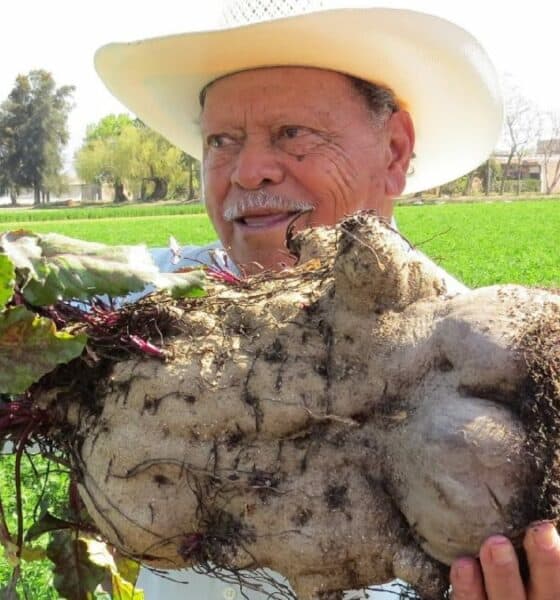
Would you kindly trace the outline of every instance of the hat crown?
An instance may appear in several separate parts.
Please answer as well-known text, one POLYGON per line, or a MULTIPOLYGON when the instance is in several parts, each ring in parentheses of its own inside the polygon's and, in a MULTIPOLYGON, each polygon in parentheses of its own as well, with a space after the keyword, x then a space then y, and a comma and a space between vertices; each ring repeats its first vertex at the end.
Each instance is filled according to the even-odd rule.
POLYGON ((326 8, 326 0, 227 0, 224 4, 221 15, 220 24, 223 28, 231 28, 286 17, 302 14, 319 10, 326 8))

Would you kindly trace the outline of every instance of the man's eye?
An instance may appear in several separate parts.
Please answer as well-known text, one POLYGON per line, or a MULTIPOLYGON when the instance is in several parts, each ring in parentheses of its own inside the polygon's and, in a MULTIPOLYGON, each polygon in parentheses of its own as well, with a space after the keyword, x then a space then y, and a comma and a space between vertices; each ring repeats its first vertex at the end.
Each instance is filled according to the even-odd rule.
POLYGON ((222 142, 223 142, 222 136, 218 135, 211 135, 207 137, 207 143, 209 147, 218 148, 222 146, 222 142))
POLYGON ((207 136, 207 143, 209 147, 216 148, 221 148, 229 144, 233 143, 232 138, 224 134, 214 134, 207 136))
POLYGON ((302 155, 312 151, 322 142, 322 137, 320 132, 312 128, 299 125, 288 125, 281 128, 276 134, 274 141, 281 150, 294 155, 302 155))
POLYGON ((289 139, 293 139, 301 135, 304 131, 302 127, 296 126, 288 126, 281 129, 281 136, 289 139))

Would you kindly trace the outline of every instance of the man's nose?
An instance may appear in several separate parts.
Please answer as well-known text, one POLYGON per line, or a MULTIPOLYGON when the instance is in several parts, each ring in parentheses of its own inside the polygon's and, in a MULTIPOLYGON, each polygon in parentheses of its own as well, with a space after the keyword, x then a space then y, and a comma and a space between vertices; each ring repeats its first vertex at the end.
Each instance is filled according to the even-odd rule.
POLYGON ((252 141, 246 140, 242 148, 238 154, 235 168, 232 173, 231 182, 245 189, 253 190, 258 189, 267 184, 278 184, 284 179, 284 168, 278 155, 278 151, 269 143, 262 141, 252 141))

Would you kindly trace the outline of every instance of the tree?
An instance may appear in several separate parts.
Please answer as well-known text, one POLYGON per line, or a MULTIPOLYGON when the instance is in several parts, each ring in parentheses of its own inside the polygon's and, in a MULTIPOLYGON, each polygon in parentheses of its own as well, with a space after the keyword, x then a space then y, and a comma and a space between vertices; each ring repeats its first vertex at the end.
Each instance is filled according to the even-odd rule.
POLYGON ((179 149, 171 145, 167 140, 144 125, 141 121, 137 120, 134 131, 126 132, 130 135, 136 137, 137 143, 133 177, 137 181, 141 181, 140 196, 141 201, 154 201, 163 199, 168 195, 169 180, 172 176, 173 166, 177 165, 180 153, 179 149))
POLYGON ((546 112, 541 115, 543 127, 543 131, 546 132, 548 139, 543 140, 539 140, 537 147, 537 153, 541 155, 543 159, 543 165, 545 188, 546 194, 551 194, 557 184, 560 180, 560 114, 551 112, 546 112))
POLYGON ((42 195, 49 196, 48 182, 57 181, 63 166, 62 152, 69 139, 67 124, 68 115, 72 107, 73 86, 57 86, 51 74, 43 70, 34 70, 25 75, 19 75, 14 86, 7 99, 0 107, 0 184, 10 193, 13 203, 21 187, 32 187, 34 191, 34 204, 40 204, 42 195))
POLYGON ((183 152, 181 160, 182 163, 188 171, 188 190, 187 201, 192 201, 195 197, 195 193, 200 187, 200 179, 201 175, 200 166, 200 162, 187 154, 183 152))
POLYGON ((109 115, 103 118, 97 123, 88 126, 83 146, 77 152, 75 158, 75 168, 80 178, 87 182, 98 183, 108 183, 114 187, 114 203, 120 203, 128 200, 125 190, 125 181, 130 173, 132 157, 130 148, 122 137, 123 131, 128 128, 133 126, 133 120, 127 115, 121 114, 119 115, 109 115))
POLYGON ((126 114, 122 113, 117 115, 111 114, 104 117, 96 124, 90 124, 86 129, 86 142, 92 142, 96 140, 105 140, 119 136, 124 128, 133 124, 133 120, 126 114))
POLYGON ((15 152, 14 151, 14 141, 13 136, 8 133, 5 129, 5 125, 0 122, 0 195, 9 195, 11 200, 12 205, 16 205, 19 192, 19 187, 17 183, 17 177, 15 176, 17 163, 14 163, 15 152))
MULTIPOLYGON (((135 124, 135 132, 137 136, 137 143, 134 166, 132 174, 133 178, 136 182, 141 181, 139 196, 142 201, 154 201, 163 199, 167 197, 187 196, 187 200, 192 200, 199 186, 200 176, 200 166, 198 161, 170 143, 163 137, 137 120, 135 124)), ((126 131, 132 137, 132 131, 126 131)))
POLYGON ((518 194, 520 190, 521 164, 527 152, 530 145, 537 138, 540 125, 538 112, 533 104, 523 94, 519 88, 510 79, 506 79, 505 86, 505 108, 504 127, 502 139, 502 143, 508 150, 506 162, 503 166, 503 176, 501 180, 499 193, 503 195, 507 176, 514 158, 516 158, 518 166, 517 172, 518 186, 518 194))
POLYGON ((485 163, 478 168, 483 184, 484 193, 488 196, 491 192, 493 188, 493 182, 502 178, 502 171, 500 163, 490 156, 485 163))
POLYGON ((109 183, 114 186, 116 202, 127 200, 124 188, 142 201, 151 201, 160 200, 170 196, 188 195, 189 200, 193 198, 199 181, 197 162, 137 119, 133 121, 128 115, 107 115, 99 123, 89 126, 84 144, 76 156, 76 171, 85 181, 109 183))

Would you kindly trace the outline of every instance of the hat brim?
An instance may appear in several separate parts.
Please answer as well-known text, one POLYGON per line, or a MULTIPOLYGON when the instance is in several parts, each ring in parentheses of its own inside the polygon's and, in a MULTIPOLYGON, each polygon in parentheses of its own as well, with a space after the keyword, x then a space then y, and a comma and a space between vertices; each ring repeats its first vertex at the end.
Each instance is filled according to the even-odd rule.
POLYGON ((381 8, 338 9, 295 16, 228 29, 187 33, 129 43, 110 44, 98 49, 95 58, 96 69, 109 90, 144 122, 192 156, 201 159, 202 147, 198 123, 200 114, 199 93, 210 82, 228 74, 248 69, 275 66, 306 66, 338 71, 390 87, 411 114, 416 132, 415 158, 407 182, 405 194, 432 188, 463 175, 483 162, 493 149, 501 130, 503 109, 497 74, 486 53, 474 37, 458 26, 435 16, 408 10, 381 8))

